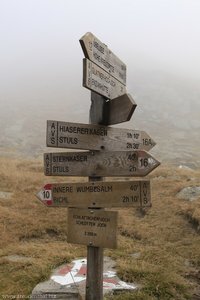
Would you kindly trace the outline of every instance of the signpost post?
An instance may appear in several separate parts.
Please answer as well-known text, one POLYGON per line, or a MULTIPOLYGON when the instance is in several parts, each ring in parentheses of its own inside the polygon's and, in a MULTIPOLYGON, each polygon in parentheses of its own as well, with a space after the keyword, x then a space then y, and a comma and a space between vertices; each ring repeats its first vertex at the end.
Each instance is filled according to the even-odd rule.
MULTIPOLYGON (((103 298, 103 246, 102 244, 100 247, 93 247, 92 245, 88 245, 90 246, 87 246, 87 268, 86 289, 86 300, 93 300, 95 299, 102 300, 103 298)), ((99 176, 89 176, 89 182, 98 182, 98 183, 103 180, 103 178, 99 176)), ((100 96, 94 93, 91 97, 95 102, 95 98, 99 99, 101 97, 101 101, 105 103, 105 101, 104 97, 100 96)), ((90 109, 90 113, 89 115, 90 123, 93 118, 93 114, 96 114, 95 110, 90 109)), ((117 240, 116 231, 114 234, 115 243, 114 248, 118 247, 117 246, 117 243, 116 238, 117 240)), ((99 210, 98 206, 96 209, 98 209, 99 210)))
POLYGON ((150 181, 145 179, 141 180, 119 181, 104 181, 104 176, 141 177, 147 175, 160 164, 157 160, 147 152, 155 146, 155 142, 146 132, 137 130, 115 128, 106 126, 129 121, 137 105, 131 96, 126 93, 126 65, 104 44, 91 33, 86 33, 80 40, 85 57, 83 61, 83 86, 91 90, 90 124, 85 124, 48 120, 46 141, 48 147, 90 150, 82 152, 44 153, 44 171, 46 176, 88 176, 88 182, 76 183, 55 183, 47 184, 38 192, 37 196, 42 203, 49 207, 68 207, 68 242, 87 245, 87 265, 86 300, 103 300, 103 248, 117 248, 117 212, 104 210, 110 207, 151 207, 150 181))

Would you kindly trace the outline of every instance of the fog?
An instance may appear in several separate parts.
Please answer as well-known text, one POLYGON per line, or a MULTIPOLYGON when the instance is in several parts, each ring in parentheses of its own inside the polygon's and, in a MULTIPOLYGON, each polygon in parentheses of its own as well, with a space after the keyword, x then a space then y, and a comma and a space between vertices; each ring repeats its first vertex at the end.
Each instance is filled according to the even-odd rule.
MULTIPOLYGON (((196 0, 104 0, 98 1, 86 0, 82 1, 54 0, 0 0, 0 36, 1 40, 0 55, 0 102, 1 134, 0 147, 8 147, 9 143, 15 142, 14 146, 24 143, 24 138, 28 136, 21 133, 26 129, 23 122, 26 117, 33 125, 31 130, 36 131, 36 123, 46 127, 42 122, 52 118, 58 118, 64 121, 87 122, 90 102, 90 92, 82 86, 82 64, 83 54, 79 40, 86 32, 90 31, 109 47, 127 66, 127 90, 137 102, 138 106, 134 119, 125 125, 130 128, 134 125, 139 129, 148 130, 155 135, 158 141, 166 134, 168 125, 173 133, 175 129, 179 132, 178 139, 187 138, 186 131, 192 129, 197 138, 200 130, 199 118, 199 102, 200 90, 199 86, 200 70, 200 62, 199 58, 200 48, 200 2, 196 0)), ((157 152, 164 152, 163 147, 158 145, 157 152)), ((44 139, 43 134, 37 138, 44 139)), ((41 129, 42 134, 46 129, 41 129)))
MULTIPOLYGON (((133 90, 131 84, 137 75, 134 69, 141 69, 145 74, 145 69, 149 69, 153 72, 158 71, 170 72, 187 80, 197 82, 200 77, 200 62, 199 58, 200 48, 200 18, 200 2, 196 0, 136 0, 109 0, 94 1, 90 0, 81 1, 51 0, 20 0, 16 1, 10 0, 0 0, 0 34, 1 38, 0 57, 1 102, 5 98, 13 101, 24 98, 25 101, 30 101, 35 98, 43 99, 51 95, 51 99, 59 97, 63 98, 79 89, 82 81, 82 61, 83 55, 78 42, 79 38, 88 31, 92 32, 127 64, 128 71, 127 75, 128 81, 128 88, 133 90)), ((85 93, 84 89, 80 89, 81 95, 85 93)))

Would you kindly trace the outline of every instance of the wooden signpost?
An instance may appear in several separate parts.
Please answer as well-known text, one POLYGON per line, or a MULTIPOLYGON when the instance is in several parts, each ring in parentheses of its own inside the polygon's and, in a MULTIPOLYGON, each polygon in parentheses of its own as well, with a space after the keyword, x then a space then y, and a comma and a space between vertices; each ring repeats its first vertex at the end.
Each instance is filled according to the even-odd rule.
POLYGON ((80 152, 61 152, 44 154, 44 171, 46 176, 88 176, 88 182, 76 183, 54 183, 46 184, 37 194, 38 199, 45 205, 49 207, 68 207, 68 242, 78 244, 87 245, 87 265, 86 300, 103 300, 103 248, 117 248, 117 212, 104 210, 108 208, 117 207, 151 207, 150 180, 105 181, 102 176, 114 177, 119 176, 125 177, 145 176, 157 167, 160 163, 147 152, 155 146, 154 140, 144 131, 106 127, 110 125, 125 122, 130 119, 137 105, 131 96, 126 93, 126 65, 103 43, 91 33, 86 33, 80 40, 85 57, 83 61, 83 86, 91 90, 90 124, 63 122, 51 120, 47 121, 47 134, 46 139, 48 147, 89 150, 80 152))

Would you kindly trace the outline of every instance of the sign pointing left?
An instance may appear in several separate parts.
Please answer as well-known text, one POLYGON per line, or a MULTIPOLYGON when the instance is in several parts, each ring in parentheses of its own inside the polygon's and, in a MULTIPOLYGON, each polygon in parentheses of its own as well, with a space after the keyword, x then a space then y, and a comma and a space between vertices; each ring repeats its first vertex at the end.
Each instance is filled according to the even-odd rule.
POLYGON ((73 183, 58 183, 46 184, 37 194, 38 199, 45 205, 49 207, 88 207, 92 208, 117 207, 151 207, 150 180, 135 180, 133 181, 112 181, 100 182, 102 181, 95 182, 73 183))

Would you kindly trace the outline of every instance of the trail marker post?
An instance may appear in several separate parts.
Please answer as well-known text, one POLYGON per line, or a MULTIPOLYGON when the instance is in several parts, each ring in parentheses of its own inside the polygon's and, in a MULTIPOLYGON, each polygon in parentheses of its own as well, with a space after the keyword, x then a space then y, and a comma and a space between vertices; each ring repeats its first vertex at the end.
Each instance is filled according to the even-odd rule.
POLYGON ((103 300, 103 248, 117 248, 117 212, 104 209, 111 207, 151 207, 150 180, 110 181, 103 181, 105 176, 137 177, 145 176, 157 167, 160 163, 147 152, 156 145, 154 140, 144 131, 107 127, 111 125, 129 121, 137 105, 131 96, 126 93, 126 65, 104 44, 91 33, 86 33, 80 40, 85 57, 83 61, 83 86, 91 90, 91 104, 89 116, 90 124, 85 124, 48 120, 46 142, 48 147, 90 150, 86 152, 62 152, 44 154, 44 171, 46 176, 88 176, 88 183, 55 183, 47 184, 36 194, 40 201, 48 207, 68 207, 68 242, 78 244, 87 245, 87 268, 86 291, 86 300, 103 300))

